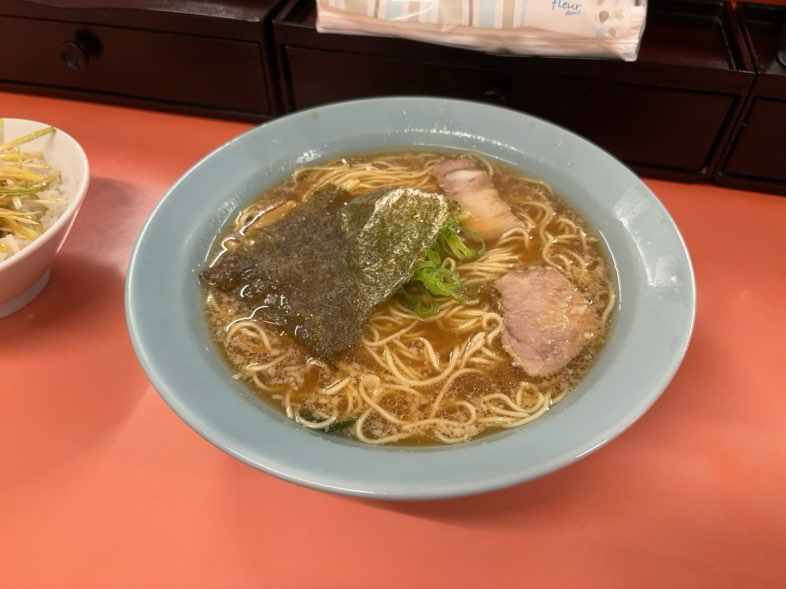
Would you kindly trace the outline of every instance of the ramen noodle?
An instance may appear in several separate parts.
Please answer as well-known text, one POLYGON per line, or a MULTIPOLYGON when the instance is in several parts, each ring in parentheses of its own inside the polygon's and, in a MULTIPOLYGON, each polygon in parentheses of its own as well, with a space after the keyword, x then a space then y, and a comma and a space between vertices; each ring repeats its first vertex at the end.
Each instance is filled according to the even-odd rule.
MULTIPOLYGON (((467 232, 477 255, 443 260, 442 265, 460 278, 463 296, 434 295, 432 310, 423 314, 398 291, 374 309, 355 344, 331 357, 321 357, 295 337, 296 331, 267 316, 260 298, 250 305, 241 292, 248 284, 233 291, 208 284, 204 291, 204 311, 210 334, 228 361, 234 378, 245 383, 255 394, 281 408, 286 416, 309 429, 346 436, 368 444, 453 444, 528 423, 543 415, 587 374, 606 340, 616 295, 604 252, 588 224, 545 183, 511 168, 470 154, 464 156, 473 174, 492 184, 471 194, 475 198, 483 191, 499 197, 514 220, 504 219, 496 236, 492 231, 479 241, 480 229, 467 232), (581 348, 555 373, 526 371, 510 348, 515 339, 499 285, 501 278, 533 268, 552 269, 581 299, 581 312, 594 317, 593 330, 580 333, 581 348)), ((462 193, 442 177, 456 154, 426 151, 354 155, 329 163, 295 170, 291 176, 242 210, 215 243, 210 259, 213 268, 255 239, 297 211, 325 186, 337 186, 352 199, 394 186, 445 196, 451 201, 462 193)), ((460 206, 456 217, 469 225, 472 218, 460 206)), ((259 272, 266 272, 264 259, 259 260, 259 272)), ((327 285, 315 283, 312 288, 327 290, 327 285)))

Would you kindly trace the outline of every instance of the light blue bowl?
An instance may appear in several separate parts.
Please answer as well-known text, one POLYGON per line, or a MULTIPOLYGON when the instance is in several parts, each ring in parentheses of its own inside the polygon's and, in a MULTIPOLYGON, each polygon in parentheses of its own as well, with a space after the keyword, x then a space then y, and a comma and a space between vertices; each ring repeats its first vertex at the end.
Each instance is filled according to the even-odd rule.
POLYGON ((127 275, 126 306, 128 326, 135 351, 153 385, 174 411, 202 436, 231 455, 276 477, 325 491, 383 499, 428 499, 474 494, 518 484, 570 464, 618 436, 654 403, 675 374, 689 343, 695 316, 695 282, 687 249, 670 216, 652 192, 625 166, 591 143, 553 124, 512 110, 476 103, 446 99, 397 97, 339 103, 294 113, 250 130, 210 154, 175 183, 147 220, 133 251, 127 275), (620 297, 611 337, 590 373, 571 395, 542 418, 519 429, 458 446, 423 449, 371 447, 306 430, 258 400, 233 378, 206 332, 201 313, 198 273, 204 266, 211 241, 237 210, 299 165, 361 151, 378 151, 410 147, 435 147, 477 152, 502 160, 547 181, 589 221, 605 243, 616 275, 620 297))

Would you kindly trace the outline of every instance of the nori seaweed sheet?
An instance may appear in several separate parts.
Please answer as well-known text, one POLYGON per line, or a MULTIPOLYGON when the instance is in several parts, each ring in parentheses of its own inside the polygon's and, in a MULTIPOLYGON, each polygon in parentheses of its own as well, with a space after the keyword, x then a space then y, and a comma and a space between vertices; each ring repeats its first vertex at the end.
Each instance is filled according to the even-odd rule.
POLYGON ((337 187, 329 186, 316 192, 282 219, 270 225, 249 233, 241 246, 223 255, 216 264, 199 274, 205 282, 243 301, 265 320, 280 326, 321 358, 329 361, 358 342, 369 319, 376 309, 410 279, 415 265, 448 219, 448 201, 443 195, 406 188, 385 189, 354 197, 337 187))

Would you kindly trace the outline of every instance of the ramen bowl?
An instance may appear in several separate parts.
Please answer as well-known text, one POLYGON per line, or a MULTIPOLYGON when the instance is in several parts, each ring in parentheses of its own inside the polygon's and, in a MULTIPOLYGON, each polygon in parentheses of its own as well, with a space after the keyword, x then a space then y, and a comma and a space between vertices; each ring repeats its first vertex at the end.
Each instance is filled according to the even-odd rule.
MULTIPOLYGON (((40 151, 52 170, 60 172, 61 178, 56 190, 65 201, 61 209, 52 214, 51 224, 37 237, 19 251, 0 261, 0 318, 18 311, 38 296, 48 283, 54 258, 64 243, 85 197, 89 182, 89 164, 86 154, 78 142, 64 131, 56 129, 54 133, 47 134, 23 145, 22 149, 26 151, 40 151)), ((8 118, 3 120, 3 138, 0 143, 17 138, 49 126, 45 123, 29 120, 8 118)))
POLYGON ((518 484, 567 466, 614 439, 646 412, 667 386, 681 362, 689 342, 695 316, 695 285, 690 259, 678 229, 660 202, 635 174, 603 150, 567 130, 520 112, 478 103, 437 98, 395 97, 337 103, 291 114, 248 131, 207 156, 175 183, 151 214, 138 238, 129 265, 126 288, 127 321, 134 349, 152 384, 176 413, 198 433, 230 455, 273 476, 324 491, 380 499, 433 499, 474 494, 518 484), (212 241, 238 210, 298 167, 355 153, 420 148, 474 152, 505 163, 548 182, 593 227, 607 253, 619 296, 610 336, 590 372, 573 391, 538 420, 513 429, 456 445, 409 447, 372 446, 305 429, 259 399, 236 380, 208 334, 203 316, 198 274, 205 266, 212 241))

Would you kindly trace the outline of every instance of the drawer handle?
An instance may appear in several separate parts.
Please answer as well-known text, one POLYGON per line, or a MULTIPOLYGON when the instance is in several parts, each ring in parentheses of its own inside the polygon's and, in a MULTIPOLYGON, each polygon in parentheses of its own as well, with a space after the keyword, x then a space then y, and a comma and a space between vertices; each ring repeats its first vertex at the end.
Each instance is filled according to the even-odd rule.
POLYGON ((62 43, 60 49, 60 57, 63 62, 69 69, 77 71, 85 69, 88 65, 91 57, 99 56, 101 49, 101 45, 99 39, 89 31, 81 30, 76 32, 73 40, 69 40, 62 43))
POLYGON ((485 102, 501 106, 509 106, 509 100, 506 92, 496 87, 492 87, 484 91, 480 99, 485 102))

